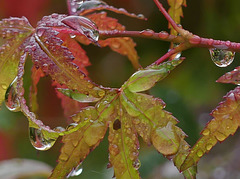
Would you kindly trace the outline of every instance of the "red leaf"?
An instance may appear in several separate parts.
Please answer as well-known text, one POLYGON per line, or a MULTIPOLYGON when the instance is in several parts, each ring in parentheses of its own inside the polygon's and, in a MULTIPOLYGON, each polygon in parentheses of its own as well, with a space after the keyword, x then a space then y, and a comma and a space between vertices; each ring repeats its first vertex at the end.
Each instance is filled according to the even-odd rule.
POLYGON ((240 67, 235 68, 233 71, 232 71, 225 74, 217 80, 217 82, 224 83, 230 83, 238 85, 240 84, 240 67))

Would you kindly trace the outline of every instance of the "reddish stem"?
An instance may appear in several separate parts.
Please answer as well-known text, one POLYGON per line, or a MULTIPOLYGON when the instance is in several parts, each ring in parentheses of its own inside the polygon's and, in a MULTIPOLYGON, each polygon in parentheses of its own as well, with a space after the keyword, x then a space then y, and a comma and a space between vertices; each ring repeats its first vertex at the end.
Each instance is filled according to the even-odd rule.
POLYGON ((167 20, 173 27, 178 33, 180 28, 179 27, 171 17, 160 2, 158 0, 154 0, 155 3, 163 15, 164 15, 167 20))
POLYGON ((71 0, 67 0, 68 14, 71 15, 72 14, 71 11, 72 13, 71 8, 71 0))
POLYGON ((181 36, 179 36, 171 35, 164 31, 157 33, 151 30, 135 31, 122 31, 114 30, 112 31, 99 31, 101 39, 111 38, 116 37, 133 37, 148 38, 158 40, 168 41, 170 42, 181 43, 185 41, 183 37, 181 36))
POLYGON ((178 46, 170 50, 164 55, 158 59, 158 60, 153 63, 157 65, 158 65, 170 57, 174 54, 178 53, 191 47, 186 44, 187 43, 183 43, 178 46))

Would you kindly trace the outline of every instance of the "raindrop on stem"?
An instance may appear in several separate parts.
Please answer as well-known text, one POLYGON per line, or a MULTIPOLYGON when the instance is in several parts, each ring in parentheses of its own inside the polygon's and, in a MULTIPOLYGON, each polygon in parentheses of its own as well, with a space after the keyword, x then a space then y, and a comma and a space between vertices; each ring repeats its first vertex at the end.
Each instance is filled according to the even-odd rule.
POLYGON ((209 50, 211 57, 212 61, 219 67, 226 67, 232 63, 234 59, 235 53, 235 52, 230 51, 222 49, 213 48, 209 49, 209 50))

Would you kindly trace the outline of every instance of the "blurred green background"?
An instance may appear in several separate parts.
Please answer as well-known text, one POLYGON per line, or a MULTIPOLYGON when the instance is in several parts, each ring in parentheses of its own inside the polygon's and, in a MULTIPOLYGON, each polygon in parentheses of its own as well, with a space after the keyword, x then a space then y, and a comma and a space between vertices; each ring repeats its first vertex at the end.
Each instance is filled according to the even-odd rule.
MULTIPOLYGON (((172 113, 180 121, 179 125, 188 136, 187 140, 191 146, 198 140, 200 131, 211 118, 209 114, 223 99, 222 98, 228 91, 236 87, 230 84, 221 84, 215 82, 220 76, 238 66, 240 55, 237 53, 235 57, 235 61, 229 66, 225 68, 219 68, 211 61, 208 49, 197 48, 185 51, 181 54, 187 59, 165 79, 157 84, 149 93, 164 100, 167 104, 166 109, 172 113)), ((184 14, 182 21, 182 26, 189 31, 203 37, 240 42, 240 0, 234 0, 229 1, 223 0, 207 0, 193 1, 187 0, 187 8, 183 8, 184 14)), ((28 123, 24 116, 20 113, 13 113, 7 110, 3 104, 0 114, 0 160, 4 161, 14 158, 21 158, 39 160, 53 167, 55 166, 61 145, 60 140, 49 151, 43 152, 36 151, 30 144, 28 136, 28 123)), ((203 179, 233 179, 240 178, 240 136, 239 131, 232 137, 230 137, 221 144, 217 144, 210 153, 202 158, 199 163, 198 178, 203 179)), ((97 83, 104 86, 115 87, 120 87, 129 77, 135 71, 131 64, 127 58, 116 53, 107 48, 102 49, 92 45, 82 47, 86 50, 92 64, 88 69, 91 79, 97 83)), ((105 2, 116 7, 122 7, 132 12, 145 14, 149 21, 143 21, 112 13, 107 13, 111 16, 119 19, 120 23, 124 24, 128 30, 135 30, 152 29, 157 32, 164 30, 168 31, 167 26, 167 22, 152 1, 148 0, 106 0, 105 2)), ((38 20, 44 15, 48 15, 52 13, 67 13, 67 9, 65 0, 40 0, 36 1, 28 0, 0 0, 0 17, 3 18, 11 16, 27 16, 34 27, 38 20)), ((183 178, 173 166, 173 164, 155 151, 153 147, 146 146, 140 138, 141 147, 140 152, 141 167, 140 172, 143 179, 172 179, 183 178)), ((55 96, 54 91, 49 82, 49 78, 45 78, 40 81, 38 98, 40 102, 40 109, 39 114, 44 122, 53 127, 57 125, 66 125, 61 108, 59 99, 55 96)), ((113 175, 113 169, 106 169, 108 161, 108 142, 106 137, 101 144, 91 153, 83 163, 83 173, 79 176, 74 178, 87 179, 110 179, 113 175)), ((166 53, 169 47, 169 43, 154 40, 134 38, 136 43, 141 65, 144 67, 150 64, 166 53)), ((30 72, 28 69, 26 75, 26 88, 30 83, 30 72)), ((162 0, 164 7, 168 8, 166 0, 162 0)), ((9 172, 14 169, 9 166, 9 172)), ((0 166, 0 177, 1 175, 1 164, 0 166)), ((26 66, 30 69, 30 65, 26 66)))

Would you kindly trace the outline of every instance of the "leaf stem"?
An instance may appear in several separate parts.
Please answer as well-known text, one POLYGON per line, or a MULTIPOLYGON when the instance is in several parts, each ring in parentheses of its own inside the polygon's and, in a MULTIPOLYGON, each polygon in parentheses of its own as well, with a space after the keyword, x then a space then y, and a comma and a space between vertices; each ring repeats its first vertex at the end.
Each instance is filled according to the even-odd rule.
POLYGON ((174 54, 178 53, 191 47, 185 44, 187 43, 183 43, 174 48, 169 50, 166 54, 161 57, 156 61, 155 60, 154 64, 158 65, 167 59, 174 54))
POLYGON ((166 41, 170 42, 179 43, 185 42, 184 38, 181 36, 170 35, 170 34, 164 31, 158 33, 148 29, 149 30, 135 31, 120 31, 116 30, 110 31, 99 31, 100 35, 100 39, 105 40, 103 39, 118 37, 133 37, 146 38, 158 40, 166 41))
POLYGON ((178 33, 180 28, 181 29, 175 22, 164 8, 162 4, 157 0, 154 0, 155 3, 161 12, 165 17, 167 20, 178 33))

